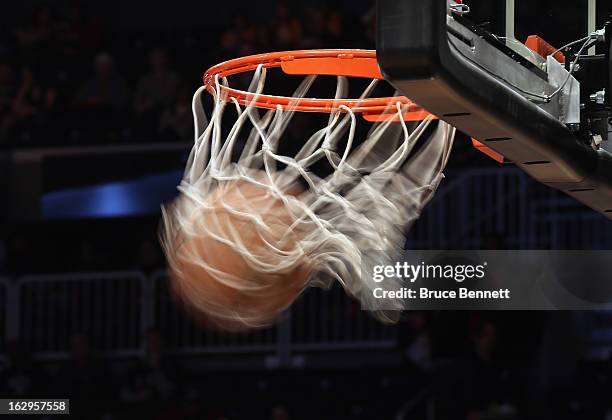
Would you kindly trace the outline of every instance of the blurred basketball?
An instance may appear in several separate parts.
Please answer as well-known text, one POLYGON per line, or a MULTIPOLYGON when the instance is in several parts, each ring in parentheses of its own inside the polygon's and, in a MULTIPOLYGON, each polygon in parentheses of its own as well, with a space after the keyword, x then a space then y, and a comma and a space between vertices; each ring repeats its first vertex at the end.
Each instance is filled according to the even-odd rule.
POLYGON ((310 272, 305 258, 299 256, 299 242, 302 236, 298 230, 289 230, 296 219, 283 201, 265 188, 254 183, 242 181, 232 181, 221 184, 210 193, 203 204, 199 204, 181 229, 167 246, 169 252, 170 274, 174 289, 191 310, 224 329, 238 330, 270 324, 287 307, 296 299, 307 283, 310 272), (290 261, 286 257, 290 254, 298 257, 290 261))

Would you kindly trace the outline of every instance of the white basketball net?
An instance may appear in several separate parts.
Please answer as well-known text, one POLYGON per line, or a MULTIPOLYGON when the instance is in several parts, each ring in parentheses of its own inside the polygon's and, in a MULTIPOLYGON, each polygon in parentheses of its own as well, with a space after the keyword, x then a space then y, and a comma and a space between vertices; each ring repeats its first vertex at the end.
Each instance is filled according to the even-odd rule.
MULTIPOLYGON (((357 115, 344 105, 331 114, 327 125, 303 139, 301 150, 295 156, 284 156, 277 153, 287 127, 295 113, 291 108, 262 111, 253 106, 242 106, 233 98, 227 98, 220 87, 228 84, 227 79, 217 79, 213 113, 207 125, 201 103, 202 87, 194 94, 195 141, 180 188, 180 197, 170 206, 164 209, 164 241, 171 268, 174 262, 171 238, 179 234, 185 237, 208 234, 242 255, 256 273, 285 273, 304 263, 312 270, 309 285, 328 286, 335 280, 339 281, 348 293, 361 301, 364 307, 377 308, 372 290, 381 286, 362 273, 362 257, 366 251, 380 251, 384 258, 379 264, 390 262, 401 251, 407 231, 438 188, 452 147, 455 129, 447 124, 431 117, 410 126, 404 121, 399 103, 389 110, 397 113, 399 122, 389 120, 373 124, 366 139, 355 139, 357 115), (223 237, 216 233, 222 231, 206 198, 220 186, 233 181, 247 182, 266 189, 268 196, 280 199, 292 216, 292 223, 286 226, 286 236, 298 231, 300 240, 289 249, 279 245, 283 238, 269 236, 262 218, 249 211, 248 202, 236 209, 224 202, 225 210, 253 222, 270 251, 264 258, 250 252, 243 242, 240 229, 225 229, 223 237), (221 116, 232 111, 236 113, 236 120, 228 135, 222 137, 221 116), (316 176, 311 166, 325 159, 333 170, 329 176, 316 176), (287 194, 289 187, 303 181, 308 188, 298 195, 287 194), (210 217, 191 217, 198 212, 210 213, 210 217), (238 141, 242 132, 246 140, 238 141)), ((194 307, 219 319, 237 321, 249 326, 261 326, 272 321, 267 317, 217 305, 205 297, 184 289, 184 297, 194 307)), ((270 285, 255 285, 248 279, 241 279, 210 266, 203 258, 197 262, 220 283, 247 293, 259 293, 270 285)), ((254 73, 249 92, 262 94, 267 70, 260 65, 254 73)), ((295 99, 304 97, 317 76, 307 76, 294 94, 295 99)), ((338 76, 335 99, 345 98, 348 91, 347 78, 338 76)), ((360 97, 367 99, 379 80, 373 80, 360 97)), ((397 314, 378 311, 383 319, 393 321, 397 314)), ((266 200, 251 205, 262 205, 266 200)))

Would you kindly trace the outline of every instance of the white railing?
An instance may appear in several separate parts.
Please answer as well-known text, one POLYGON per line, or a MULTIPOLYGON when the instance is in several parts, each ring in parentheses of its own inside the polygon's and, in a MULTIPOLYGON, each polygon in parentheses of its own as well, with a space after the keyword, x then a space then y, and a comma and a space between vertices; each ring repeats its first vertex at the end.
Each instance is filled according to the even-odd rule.
POLYGON ((348 348, 371 348, 390 347, 395 345, 398 329, 381 323, 369 313, 362 310, 360 304, 346 294, 340 285, 336 284, 329 290, 314 288, 307 290, 301 298, 291 307, 290 318, 291 349, 302 351, 335 348, 339 349, 348 348))
POLYGON ((612 222, 604 216, 592 211, 566 211, 554 208, 537 216, 535 235, 544 246, 548 245, 554 249, 567 249, 571 250, 588 249, 610 249, 610 245, 612 241, 612 222))
POLYGON ((408 246, 414 249, 423 248, 452 249, 471 248, 481 248, 483 235, 497 233, 504 236, 505 245, 512 248, 521 248, 530 246, 530 218, 526 176, 515 167, 508 168, 474 169, 463 172, 445 184, 425 210, 422 218, 416 222, 409 235, 408 246))
POLYGON ((160 331, 166 350, 174 354, 230 354, 242 353, 266 355, 269 363, 290 363, 290 355, 297 352, 351 348, 359 350, 394 346, 396 328, 382 325, 365 313, 337 287, 329 291, 309 290, 291 310, 273 327, 243 334, 227 334, 192 321, 173 297, 168 285, 166 273, 161 271, 148 276, 136 271, 126 271, 25 276, 15 279, 14 284, 5 279, 0 282, 0 296, 2 328, 0 337, 21 340, 37 359, 53 360, 69 358, 72 337, 83 334, 89 338, 92 347, 102 355, 110 357, 129 357, 143 354, 147 333, 151 327, 160 331))
POLYGON ((181 353, 222 353, 246 351, 253 352, 267 352, 274 351, 276 347, 277 332, 276 328, 265 329, 246 334, 224 334, 211 328, 197 324, 188 317, 173 297, 167 284, 167 274, 162 271, 154 274, 150 280, 153 287, 151 305, 153 312, 151 327, 155 326, 162 332, 165 345, 174 352, 181 353))
POLYGON ((15 313, 7 315, 16 319, 19 337, 36 356, 47 358, 61 358, 66 356, 70 349, 70 340, 73 335, 86 334, 91 341, 91 345, 104 353, 111 353, 117 356, 129 356, 141 353, 144 333, 142 319, 147 303, 143 298, 143 289, 147 280, 141 272, 130 271, 27 276, 17 279, 18 303, 15 313))
POLYGON ((503 238, 503 247, 509 249, 599 249, 610 248, 612 241, 612 223, 605 217, 585 207, 572 198, 529 179, 527 175, 515 167, 475 169, 464 172, 443 186, 409 234, 408 246, 414 249, 423 248, 443 249, 480 248, 486 245, 482 241, 485 235, 495 233, 503 238))

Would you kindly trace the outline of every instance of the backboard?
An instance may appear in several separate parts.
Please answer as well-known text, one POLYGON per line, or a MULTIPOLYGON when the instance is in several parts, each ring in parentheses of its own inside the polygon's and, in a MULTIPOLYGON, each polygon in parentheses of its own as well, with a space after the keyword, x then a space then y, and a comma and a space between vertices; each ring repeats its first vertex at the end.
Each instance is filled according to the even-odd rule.
POLYGON ((612 11, 610 1, 582 0, 573 1, 483 0, 377 0, 377 57, 382 73, 390 83, 425 109, 451 124, 503 157, 500 161, 510 161, 540 182, 563 191, 612 219, 612 158, 610 137, 612 117, 612 24, 606 25, 612 11), (523 45, 531 35, 540 36, 534 41, 523 45), (556 54, 562 46, 564 55, 556 54))

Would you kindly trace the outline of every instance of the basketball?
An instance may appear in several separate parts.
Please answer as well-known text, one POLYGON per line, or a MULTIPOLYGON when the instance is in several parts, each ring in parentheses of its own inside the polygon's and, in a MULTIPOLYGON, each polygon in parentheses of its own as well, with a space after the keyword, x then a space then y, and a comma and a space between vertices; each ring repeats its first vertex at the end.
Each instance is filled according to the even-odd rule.
POLYGON ((264 187, 251 182, 231 181, 221 184, 212 190, 204 204, 199 204, 185 225, 167 245, 170 255, 170 275, 174 289, 187 307, 215 325, 232 330, 267 325, 295 300, 307 283, 310 273, 305 255, 288 264, 286 260, 287 253, 294 253, 299 246, 300 232, 290 229, 295 218, 284 202, 264 187))
POLYGON ((44 418, 190 420, 566 420, 612 420, 612 0, 251 0, 166 2, 160 1, 4 0, 0 18, 0 413, 44 418))

